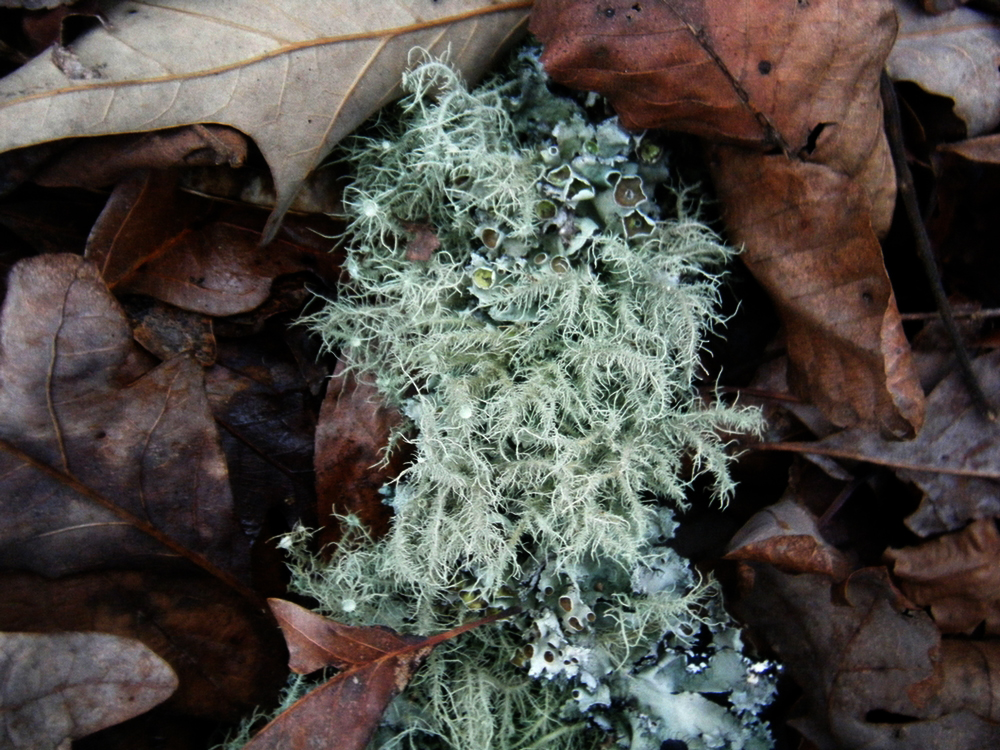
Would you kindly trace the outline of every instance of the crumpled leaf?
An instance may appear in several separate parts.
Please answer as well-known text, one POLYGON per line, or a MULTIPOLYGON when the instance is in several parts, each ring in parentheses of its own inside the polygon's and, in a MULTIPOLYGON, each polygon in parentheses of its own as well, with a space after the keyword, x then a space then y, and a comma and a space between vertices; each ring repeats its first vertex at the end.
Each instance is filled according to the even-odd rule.
POLYGON ((904 593, 918 605, 928 607, 938 627, 944 633, 970 633, 984 623, 986 635, 1000 635, 1000 534, 993 519, 982 519, 974 522, 961 531, 945 535, 913 547, 887 550, 884 556, 904 593))
POLYGON ((607 95, 626 128, 663 127, 695 133, 717 144, 710 149, 710 162, 732 241, 745 246, 744 261, 770 294, 786 327, 793 385, 838 425, 867 424, 897 437, 910 437, 920 429, 923 403, 877 238, 890 227, 896 183, 881 123, 880 73, 897 25, 890 0, 777 4, 752 0, 669 0, 647 3, 538 0, 530 27, 546 44, 542 60, 547 70, 558 82, 607 95))
POLYGON ((804 693, 801 707, 805 716, 789 722, 820 750, 857 750, 873 748, 908 750, 979 750, 1000 744, 1000 727, 993 718, 993 688, 977 695, 967 692, 970 685, 986 686, 995 667, 973 657, 985 644, 943 644, 932 620, 895 591, 884 568, 867 568, 854 572, 841 588, 834 588, 825 576, 783 574, 767 564, 752 565, 752 586, 733 607, 735 614, 763 637, 804 693))
MULTIPOLYGON (((885 440, 868 431, 857 429, 843 430, 815 443, 785 443, 783 449, 865 461, 894 468, 900 478, 914 483, 925 493, 920 507, 905 520, 908 527, 922 537, 960 529, 973 519, 1000 517, 1000 424, 988 421, 973 405, 960 372, 955 370, 939 383, 928 396, 927 421, 921 434, 914 440, 904 443, 885 440)), ((973 367, 988 398, 1000 403, 1000 350, 975 358, 973 367)))
POLYGON ((993 16, 970 8, 959 8, 945 14, 933 16, 922 12, 903 0, 897 0, 896 7, 901 23, 899 35, 887 61, 887 69, 893 80, 914 82, 927 92, 954 100, 954 112, 965 124, 968 138, 992 131, 1000 122, 1000 31, 993 16))
POLYGON ((7 572, 0 574, 0 630, 48 633, 70 630, 97 631, 140 641, 172 665, 180 684, 164 706, 175 713, 232 721, 257 705, 272 698, 287 676, 282 643, 271 618, 261 612, 257 605, 208 575, 187 572, 170 574, 145 571, 102 571, 50 580, 29 573, 7 572))
POLYGON ((815 517, 792 497, 786 497, 754 514, 733 537, 727 548, 725 559, 761 562, 767 562, 786 572, 825 574, 837 579, 845 578, 850 569, 847 559, 834 547, 824 540, 818 528, 815 517))
POLYGON ((16 450, 0 449, 0 564, 54 576, 115 564, 129 567, 168 560, 173 552, 87 495, 95 493, 185 548, 191 560, 210 560, 218 571, 244 575, 248 567, 248 545, 234 516, 224 460, 206 399, 201 368, 188 356, 178 356, 147 372, 135 373, 131 362, 137 351, 124 315, 89 261, 74 255, 45 255, 21 261, 10 271, 8 292, 0 319, 0 437, 16 450))
POLYGON ((317 747, 335 747, 339 750, 362 750, 376 729, 380 718, 390 700, 403 690, 424 660, 435 646, 460 634, 503 617, 504 612, 431 637, 401 635, 385 627, 353 627, 332 621, 288 601, 270 598, 269 603, 281 627, 289 647, 291 669, 300 673, 308 673, 326 666, 333 666, 343 670, 329 681, 304 697, 270 723, 245 746, 245 750, 304 750, 317 747))
POLYGON ((178 2, 114 3, 104 7, 106 22, 60 50, 72 56, 73 66, 45 52, 0 81, 0 152, 65 137, 153 130, 205 122, 229 125, 253 138, 271 168, 279 199, 266 235, 269 239, 306 175, 321 162, 335 144, 371 114, 399 95, 399 80, 414 46, 439 55, 450 49, 453 63, 471 77, 477 77, 523 25, 530 1, 454 0, 446 4, 427 0, 397 0, 362 6, 346 0, 321 4, 298 0, 272 5, 242 0, 232 2, 184 0, 178 2))
POLYGON ((0 746, 14 750, 69 750, 71 741, 139 715, 168 698, 177 686, 177 678, 168 664, 140 642, 117 636, 98 633, 67 632, 54 634, 0 633, 0 726, 0 746))

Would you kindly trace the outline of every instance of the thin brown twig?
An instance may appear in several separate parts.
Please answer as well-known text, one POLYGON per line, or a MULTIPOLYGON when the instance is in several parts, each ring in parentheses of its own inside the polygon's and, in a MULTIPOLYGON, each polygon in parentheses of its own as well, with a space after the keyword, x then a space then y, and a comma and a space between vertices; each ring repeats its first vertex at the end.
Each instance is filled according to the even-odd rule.
POLYGON ((972 362, 962 340, 936 265, 930 241, 918 204, 912 175, 906 158, 899 107, 894 86, 887 73, 882 71, 880 85, 885 114, 886 133, 896 173, 899 196, 911 225, 916 249, 947 333, 954 347, 958 364, 977 410, 991 421, 996 421, 997 415, 991 406, 972 367, 972 362))

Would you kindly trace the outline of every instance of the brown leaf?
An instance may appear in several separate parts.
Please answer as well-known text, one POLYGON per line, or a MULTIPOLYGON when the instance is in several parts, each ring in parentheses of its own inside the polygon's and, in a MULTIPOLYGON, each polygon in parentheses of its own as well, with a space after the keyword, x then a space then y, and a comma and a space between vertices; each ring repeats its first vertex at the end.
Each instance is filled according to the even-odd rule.
POLYGON ((0 561, 7 566, 60 575, 113 564, 128 566, 165 562, 172 555, 160 545, 170 539, 174 555, 184 549, 191 560, 213 560, 216 571, 247 571, 248 545, 233 514, 226 469, 204 390, 202 370, 188 356, 175 357, 130 382, 120 383, 135 349, 125 316, 100 279, 92 263, 73 255, 47 255, 20 261, 12 271, 0 321, 0 438, 9 446, 0 451, 0 505, 5 521, 0 531, 0 561), (122 517, 96 502, 99 497, 141 523, 123 522, 122 517), (138 529, 142 523, 162 535, 160 543, 138 529))
MULTIPOLYGON (((855 429, 844 430, 814 443, 787 443, 770 447, 865 461, 894 468, 898 476, 917 485, 926 494, 920 506, 906 521, 908 527, 923 537, 960 529, 972 520, 1000 516, 1000 425, 983 418, 971 402, 961 374, 955 371, 939 383, 928 397, 927 424, 915 440, 904 443, 885 440, 867 430, 855 429)), ((1000 350, 976 358, 972 365, 985 391, 992 401, 1000 402, 1000 350)))
MULTIPOLYGON (((388 530, 392 515, 379 490, 388 481, 399 475, 407 459, 406 452, 397 446, 387 464, 382 464, 392 431, 401 424, 401 414, 383 404, 381 396, 374 385, 358 382, 352 374, 342 375, 343 363, 339 363, 322 405, 316 435, 316 458, 318 513, 320 519, 327 520, 332 515, 354 514, 375 538, 383 536, 388 530)), ((338 542, 342 532, 339 524, 330 523, 319 537, 322 545, 338 542)))
POLYGON ((939 628, 946 633, 970 633, 985 621, 986 634, 1000 635, 1000 534, 993 519, 981 519, 959 532, 947 534, 914 547, 887 550, 884 556, 904 593, 919 606, 928 606, 939 628))
POLYGON ((319 747, 335 747, 339 750, 362 750, 374 732, 387 705, 407 684, 434 646, 464 632, 504 617, 508 613, 501 613, 431 637, 400 635, 387 628, 379 627, 357 628, 334 622, 287 601, 270 599, 270 603, 289 645, 290 661, 296 671, 308 672, 326 666, 338 666, 345 670, 303 698, 269 724, 245 746, 245 750, 295 750, 319 747))
POLYGON ((106 634, 69 632, 47 635, 16 633, 0 633, 0 682, 5 687, 0 694, 0 746, 14 750, 68 750, 72 741, 142 713, 169 697, 177 685, 177 679, 170 666, 138 641, 106 634))
POLYGON ((895 4, 901 23, 898 38, 887 60, 887 69, 893 80, 914 82, 927 92, 952 99, 955 113, 965 126, 966 136, 971 137, 987 133, 1000 124, 1000 76, 996 63, 1000 55, 1000 33, 993 15, 969 8, 961 8, 945 15, 933 16, 922 13, 907 2, 898 0, 895 4))
POLYGON ((954 700, 963 693, 963 672, 957 664, 945 663, 939 635, 929 616, 915 609, 893 587, 884 568, 869 568, 854 572, 838 593, 825 576, 783 574, 768 565, 753 565, 753 587, 734 608, 736 615, 764 637, 787 671, 803 691, 804 717, 789 722, 821 750, 850 750, 874 747, 901 750, 979 750, 1000 744, 1000 729, 996 723, 969 709, 985 702, 976 695, 954 700))
POLYGON ((731 540, 726 551, 725 559, 739 560, 769 563, 786 572, 824 574, 839 580, 846 577, 850 569, 848 561, 837 549, 825 541, 820 533, 814 516, 791 497, 786 497, 777 503, 763 509, 750 518, 731 540))
POLYGON ((219 214, 216 203, 177 192, 175 176, 156 172, 138 172, 119 183, 88 240, 86 256, 98 264, 107 283, 118 294, 130 293, 150 296, 186 310, 216 316, 227 316, 247 312, 261 305, 269 297, 274 279, 279 275, 310 271, 333 280, 337 266, 335 257, 328 252, 331 242, 303 241, 292 232, 282 232, 268 248, 260 247, 264 218, 260 212, 235 209, 219 214))
POLYGON ((542 62, 558 82, 598 91, 610 99, 626 128, 666 127, 698 134, 718 144, 711 149, 712 170, 733 242, 746 246, 744 260, 772 296, 787 329, 794 385, 839 425, 865 424, 899 437, 912 436, 920 428, 923 404, 877 240, 891 222, 896 184, 881 123, 879 76, 896 29, 891 0, 776 4, 756 1, 680 0, 647 3, 538 0, 530 27, 546 44, 542 62))
POLYGON ((90 189, 104 188, 114 184, 136 170, 213 165, 242 166, 247 154, 247 138, 241 133, 225 126, 209 124, 166 130, 143 134, 131 134, 81 140, 31 179, 38 184, 47 187, 78 187, 90 189))
POLYGON ((171 574, 131 571, 104 571, 50 580, 29 573, 0 573, 0 630, 51 633, 68 630, 93 630, 139 641, 173 666, 180 685, 164 707, 174 713, 231 721, 275 695, 287 675, 283 645, 271 618, 234 591, 208 576, 195 573, 171 574))

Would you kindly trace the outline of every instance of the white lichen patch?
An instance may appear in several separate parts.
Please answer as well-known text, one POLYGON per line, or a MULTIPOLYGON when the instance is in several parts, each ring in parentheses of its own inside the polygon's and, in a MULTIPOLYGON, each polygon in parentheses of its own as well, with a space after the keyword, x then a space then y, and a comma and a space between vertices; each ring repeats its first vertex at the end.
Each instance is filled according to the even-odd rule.
POLYGON ((721 267, 732 254, 696 216, 684 191, 667 186, 667 153, 650 138, 625 133, 614 119, 594 124, 577 103, 551 95, 534 57, 524 54, 508 78, 468 91, 449 66, 430 60, 408 73, 398 126, 347 147, 357 177, 344 196, 349 215, 347 281, 323 310, 307 321, 358 377, 370 381, 410 420, 394 439, 412 442, 413 462, 383 494, 396 513, 389 536, 375 543, 354 526, 327 564, 307 555, 299 538, 291 547, 295 588, 320 600, 331 615, 355 624, 384 624, 403 631, 432 633, 516 604, 523 611, 505 624, 483 628, 438 647, 389 713, 374 742, 378 747, 452 747, 464 750, 615 746, 654 750, 665 740, 682 740, 690 748, 766 748, 767 732, 755 713, 770 698, 771 678, 743 656, 711 584, 701 581, 667 544, 674 527, 671 507, 685 507, 693 480, 705 475, 721 500, 733 490, 720 432, 753 430, 760 419, 754 411, 704 403, 694 387, 703 340, 713 323, 721 267), (406 257, 414 226, 431 227, 439 244, 429 256, 406 257))

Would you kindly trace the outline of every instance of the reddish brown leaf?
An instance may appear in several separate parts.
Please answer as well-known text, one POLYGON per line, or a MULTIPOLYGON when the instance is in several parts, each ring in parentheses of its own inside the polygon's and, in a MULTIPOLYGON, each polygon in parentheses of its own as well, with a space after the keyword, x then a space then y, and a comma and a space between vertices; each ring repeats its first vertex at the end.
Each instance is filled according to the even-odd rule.
MULTIPOLYGON (((929 616, 917 610, 894 589, 884 568, 869 568, 854 572, 838 592, 824 576, 782 574, 771 566, 753 565, 753 587, 734 608, 737 615, 763 636, 803 692, 803 717, 790 722, 821 750, 876 747, 897 750, 979 750, 1000 744, 1000 727, 984 713, 975 713, 986 700, 979 696, 964 695, 969 675, 960 665, 970 663, 966 660, 951 661, 929 616)), ((981 668, 975 675, 980 684, 991 672, 981 668)))
POLYGON ((269 724, 245 746, 245 750, 295 750, 320 747, 335 747, 339 750, 362 750, 370 739, 386 706, 407 684, 434 646, 469 630, 502 618, 506 612, 430 637, 400 635, 385 627, 357 628, 336 623, 286 601, 271 599, 270 603, 288 642, 292 663, 298 671, 308 672, 326 665, 339 666, 346 669, 303 698, 269 724))
POLYGON ((184 549, 192 560, 213 561, 216 570, 246 572, 248 546, 233 513, 225 465, 205 395, 202 370, 187 356, 175 357, 135 379, 128 366, 135 349, 125 316, 88 261, 72 255, 46 255, 19 262, 12 271, 0 322, 0 436, 10 447, 0 451, 0 505, 5 521, 0 531, 0 558, 3 564, 55 576, 107 565, 161 564, 184 549), (96 501, 99 497, 163 536, 160 543, 96 501), (172 554, 160 545, 171 538, 172 554))
POLYGON ((779 569, 787 572, 825 574, 839 580, 847 576, 850 569, 849 563, 841 553, 822 538, 813 515, 791 497, 786 497, 779 502, 760 511, 750 518, 730 541, 724 558, 729 559, 770 563, 779 569))
POLYGON ((928 606, 939 628, 945 633, 971 632, 985 622, 986 634, 1000 635, 1000 534, 993 519, 983 519, 973 523, 961 531, 942 536, 914 547, 887 550, 885 557, 905 594, 920 606, 928 606))
POLYGON ((0 575, 0 630, 51 633, 68 630, 92 630, 138 640, 174 667, 180 685, 165 706, 175 713, 232 721, 257 705, 272 698, 287 676, 282 642, 271 619, 248 600, 206 575, 106 571, 50 580, 32 574, 8 572, 0 575))
POLYGON ((546 44, 542 62, 558 82, 608 95, 626 127, 664 127, 695 133, 720 144, 711 149, 712 169, 733 241, 746 247, 745 261, 772 296, 786 326, 794 385, 839 425, 871 425, 894 436, 912 436, 921 426, 923 403, 876 238, 889 228, 896 185, 881 122, 879 76, 896 29, 891 0, 776 4, 756 1, 677 0, 649 3, 538 0, 530 27, 546 44))
MULTIPOLYGON (((378 491, 386 482, 399 474, 406 460, 405 451, 396 448, 388 464, 382 462, 391 431, 401 423, 401 416, 394 410, 384 406, 377 389, 373 385, 357 382, 352 375, 340 375, 341 363, 330 382, 321 410, 316 435, 316 458, 318 513, 321 519, 329 519, 331 515, 355 515, 376 538, 386 534, 391 518, 391 512, 378 491)), ((319 538, 323 545, 338 541, 342 532, 339 525, 331 523, 319 538)))
POLYGON ((68 187, 101 188, 113 185, 134 169, 164 169, 180 166, 221 165, 240 166, 246 158, 247 148, 246 137, 237 130, 220 125, 198 125, 147 133, 110 136, 82 139, 50 166, 32 178, 36 183, 48 187, 68 187))
POLYGON ((332 241, 300 231, 293 223, 266 249, 260 247, 261 233, 266 216, 261 212, 236 208, 219 215, 213 202, 177 192, 175 178, 154 172, 136 173, 119 184, 91 234, 85 254, 101 268, 105 281, 118 293, 145 294, 186 310, 223 317, 247 312, 261 305, 270 295, 273 280, 279 275, 309 271, 331 280, 335 278, 337 261, 328 251, 332 241))
POLYGON ((140 714, 168 698, 177 686, 177 678, 168 664, 139 642, 107 634, 68 632, 55 634, 0 633, 0 682, 5 687, 0 694, 0 746, 14 750, 69 750, 70 742, 140 714))

